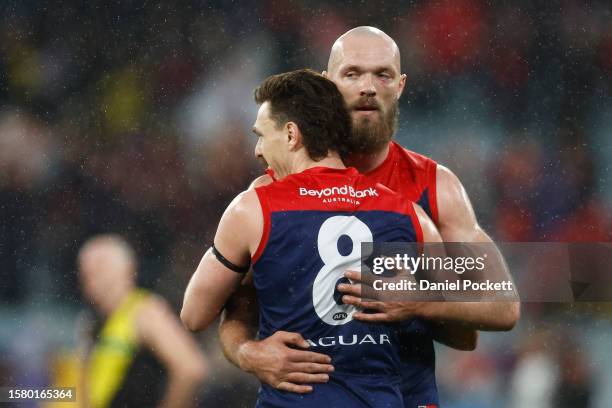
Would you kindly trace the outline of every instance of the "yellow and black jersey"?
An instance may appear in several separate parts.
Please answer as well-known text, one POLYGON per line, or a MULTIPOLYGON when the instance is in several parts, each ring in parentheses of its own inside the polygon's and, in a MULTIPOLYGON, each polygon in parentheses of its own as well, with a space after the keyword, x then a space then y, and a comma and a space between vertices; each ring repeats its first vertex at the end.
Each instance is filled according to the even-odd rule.
POLYGON ((150 293, 141 289, 136 289, 126 297, 119 307, 103 322, 99 326, 94 335, 95 343, 87 366, 87 390, 89 403, 92 408, 123 407, 154 407, 161 399, 165 386, 166 376, 165 369, 154 355, 148 350, 138 344, 135 326, 135 315, 139 305, 149 297, 150 293))

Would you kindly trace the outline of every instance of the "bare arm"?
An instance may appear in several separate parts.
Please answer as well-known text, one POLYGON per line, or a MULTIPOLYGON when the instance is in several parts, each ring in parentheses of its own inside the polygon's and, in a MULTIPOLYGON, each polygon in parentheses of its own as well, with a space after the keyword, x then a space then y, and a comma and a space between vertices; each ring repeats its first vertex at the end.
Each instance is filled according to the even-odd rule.
POLYGON ((177 318, 163 299, 155 296, 147 300, 139 309, 136 316, 136 331, 139 342, 151 350, 166 368, 168 375, 168 379, 165 392, 160 407, 171 407, 175 408, 195 406, 195 397, 199 384, 203 381, 206 374, 206 362, 195 341, 184 329, 180 324, 177 318))
MULTIPOLYGON (((205 254, 190 281, 185 293, 181 315, 181 319, 186 327, 193 331, 203 330, 211 324, 218 316, 227 300, 237 287, 243 277, 241 273, 232 270, 220 262, 210 249, 205 254)), ((241 194, 229 205, 220 222, 215 238, 215 246, 222 256, 237 266, 244 266, 249 264, 251 255, 255 250, 263 232, 263 218, 260 205, 255 192, 251 190, 241 194)))
POLYGON ((223 312, 219 329, 219 335, 221 344, 224 354, 229 361, 238 367, 246 371, 245 367, 249 365, 243 358, 241 346, 245 343, 256 338, 258 329, 259 313, 259 309, 255 289, 253 285, 251 272, 249 272, 238 289, 228 301, 223 312))
MULTIPOLYGON (((241 285, 228 301, 225 306, 225 310, 222 316, 219 331, 220 341, 225 355, 228 360, 240 368, 244 369, 241 363, 240 346, 247 342, 256 338, 257 330, 259 322, 259 309, 255 290, 252 280, 252 274, 250 271, 245 277, 241 285)), ((255 178, 249 187, 250 191, 257 187, 266 185, 272 183, 272 178, 267 174, 255 178)))
MULTIPOLYGON (((360 308, 376 310, 378 313, 369 313, 357 312, 352 316, 358 320, 381 323, 406 320, 417 317, 424 317, 425 311, 437 305, 443 305, 447 302, 427 301, 423 302, 405 301, 371 301, 363 300, 361 291, 362 277, 359 272, 349 271, 345 275, 356 284, 341 284, 337 288, 345 294, 342 299, 344 303, 350 304, 360 308)), ((478 336, 476 330, 460 321, 444 322, 431 319, 434 340, 459 350, 472 350, 476 347, 478 336)), ((442 239, 436 227, 428 216, 418 205, 413 204, 423 232, 423 241, 427 243, 442 243, 442 239)), ((442 252, 429 255, 431 256, 445 256, 444 250, 442 246, 431 247, 442 252)))
MULTIPOLYGON (((454 322, 432 321, 433 338, 440 343, 458 350, 470 351, 475 349, 477 345, 478 335, 478 331, 467 326, 461 322, 454 322)), ((429 243, 442 243, 442 238, 438 230, 434 224, 424 211, 419 206, 415 204, 415 210, 419 219, 423 232, 423 241, 429 243)))
MULTIPOLYGON (((446 167, 438 165, 437 174, 437 200, 439 212, 439 223, 438 228, 444 242, 489 243, 494 250, 487 259, 487 269, 493 270, 508 280, 512 280, 509 271, 501 254, 489 236, 482 230, 477 221, 469 198, 459 179, 446 167)), ((447 322, 461 322, 470 327, 480 330, 510 330, 518 321, 520 314, 520 304, 517 297, 513 301, 501 302, 457 302, 432 304, 432 307, 425 311, 425 318, 447 322)))
MULTIPOLYGON (((511 301, 484 302, 374 302, 366 303, 360 301, 361 289, 359 285, 348 285, 344 284, 337 287, 340 291, 352 296, 343 296, 344 302, 365 308, 378 310, 379 313, 370 314, 358 313, 353 314, 356 319, 373 322, 389 322, 405 320, 417 317, 442 324, 442 327, 453 328, 462 326, 467 329, 502 331, 511 329, 517 322, 520 312, 520 306, 517 296, 511 301)), ((445 243, 453 242, 472 243, 487 243, 493 250, 487 260, 486 275, 494 273, 497 279, 512 280, 501 254, 493 242, 477 223, 475 215, 467 194, 457 177, 442 165, 437 168, 437 197, 439 212, 439 232, 445 243)), ((361 282, 360 274, 350 271, 345 275, 350 279, 361 282)), ((429 223, 427 221, 423 223, 426 229, 429 223)), ((449 336, 445 335, 438 338, 441 340, 449 336)))

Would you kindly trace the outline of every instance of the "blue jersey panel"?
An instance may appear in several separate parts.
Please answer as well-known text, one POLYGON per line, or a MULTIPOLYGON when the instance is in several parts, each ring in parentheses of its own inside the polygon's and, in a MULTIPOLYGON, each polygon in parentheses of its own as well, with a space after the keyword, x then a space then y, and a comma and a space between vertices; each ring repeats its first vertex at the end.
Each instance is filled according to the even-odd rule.
POLYGON ((431 392, 435 387, 433 349, 427 325, 418 320, 396 324, 368 324, 351 319, 354 308, 343 304, 335 288, 347 269, 359 269, 362 242, 416 242, 416 234, 410 216, 388 211, 364 211, 348 213, 317 211, 287 211, 271 213, 271 230, 264 253, 253 266, 255 283, 260 305, 260 337, 265 338, 279 330, 298 332, 311 344, 311 350, 331 355, 335 370, 328 384, 315 386, 315 392, 305 395, 285 393, 263 385, 260 393, 259 406, 300 406, 304 407, 339 406, 403 406, 403 393, 409 396, 431 392), (418 362, 413 355, 412 341, 424 343, 418 362), (402 376, 409 378, 412 387, 402 387, 402 376))
POLYGON ((387 381, 376 381, 374 377, 358 375, 345 374, 331 376, 329 383, 313 385, 314 391, 310 393, 300 395, 276 390, 264 384, 260 389, 257 408, 282 408, 291 407, 334 408, 398 408, 403 406, 403 397, 401 391, 401 378, 397 378, 387 381))

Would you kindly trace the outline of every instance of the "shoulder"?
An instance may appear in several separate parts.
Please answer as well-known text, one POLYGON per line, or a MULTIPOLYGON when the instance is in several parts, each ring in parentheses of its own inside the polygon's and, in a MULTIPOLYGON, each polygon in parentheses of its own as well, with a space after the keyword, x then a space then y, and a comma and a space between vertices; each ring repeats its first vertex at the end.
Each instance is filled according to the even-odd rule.
POLYGON ((171 310, 169 305, 165 299, 159 295, 154 293, 149 293, 138 305, 136 311, 136 316, 140 318, 141 317, 151 317, 164 315, 168 315, 172 316, 171 310))
POLYGON ((429 191, 433 194, 435 190, 436 180, 436 173, 438 165, 433 159, 405 148, 395 142, 391 147, 395 152, 395 159, 394 160, 397 164, 397 168, 402 178, 408 178, 410 183, 416 188, 418 194, 416 200, 422 191, 429 187, 429 191))
POLYGON ((415 152, 404 147, 394 142, 391 148, 397 150, 398 154, 402 161, 408 163, 413 167, 421 168, 426 169, 430 167, 436 166, 437 164, 434 160, 422 154, 415 152))
POLYGON ((462 200, 465 192, 459 178, 448 168, 438 163, 436 171, 436 178, 438 201, 445 201, 445 202, 458 200, 462 200))
POLYGON ((134 317, 137 331, 139 333, 139 337, 146 337, 154 327, 169 321, 176 320, 177 318, 167 301, 159 295, 151 293, 139 303, 136 308, 134 317))
POLYGON ((223 218, 227 218, 229 217, 239 219, 249 218, 260 211, 261 207, 256 190, 257 189, 251 188, 242 192, 236 196, 228 206, 224 214, 223 218))
POLYGON ((251 183, 248 189, 248 190, 252 190, 256 188, 265 186, 271 184, 274 180, 269 174, 265 174, 258 177, 254 180, 251 183))
POLYGON ((247 190, 237 195, 234 199, 228 206, 221 219, 215 236, 214 243, 223 254, 228 254, 235 250, 241 253, 237 256, 242 256, 242 250, 252 249, 255 245, 256 241, 261 237, 264 223, 264 216, 262 208, 257 192, 259 188, 247 190))
POLYGON ((452 240, 461 240, 466 241, 471 234, 480 231, 473 208, 467 193, 459 178, 450 170, 443 166, 439 166, 436 173, 437 185, 437 193, 438 217, 440 229, 443 231, 445 239, 452 240), (460 232, 460 238, 455 235, 451 235, 450 231, 460 232))

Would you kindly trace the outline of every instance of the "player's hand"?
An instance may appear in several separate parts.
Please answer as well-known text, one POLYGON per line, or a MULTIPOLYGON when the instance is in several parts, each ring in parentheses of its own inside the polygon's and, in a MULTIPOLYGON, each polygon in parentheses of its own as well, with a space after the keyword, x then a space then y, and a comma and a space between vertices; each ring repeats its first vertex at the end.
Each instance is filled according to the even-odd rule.
POLYGON ((347 271, 344 275, 354 283, 343 283, 338 285, 338 291, 343 293, 342 299, 343 303, 355 306, 361 309, 369 309, 370 313, 365 313, 359 310, 352 315, 354 319, 367 322, 376 322, 385 323, 402 321, 424 316, 425 310, 431 302, 397 301, 382 301, 366 299, 362 299, 362 284, 368 284, 362 281, 361 273, 356 271, 347 271))
POLYGON ((239 359, 241 368, 254 374, 260 381, 280 390, 303 394, 311 392, 314 388, 308 383, 326 383, 329 379, 329 375, 334 369, 331 363, 331 359, 328 355, 304 350, 310 346, 300 334, 282 331, 278 331, 271 336, 263 340, 256 340, 247 342, 241 346, 239 359))

